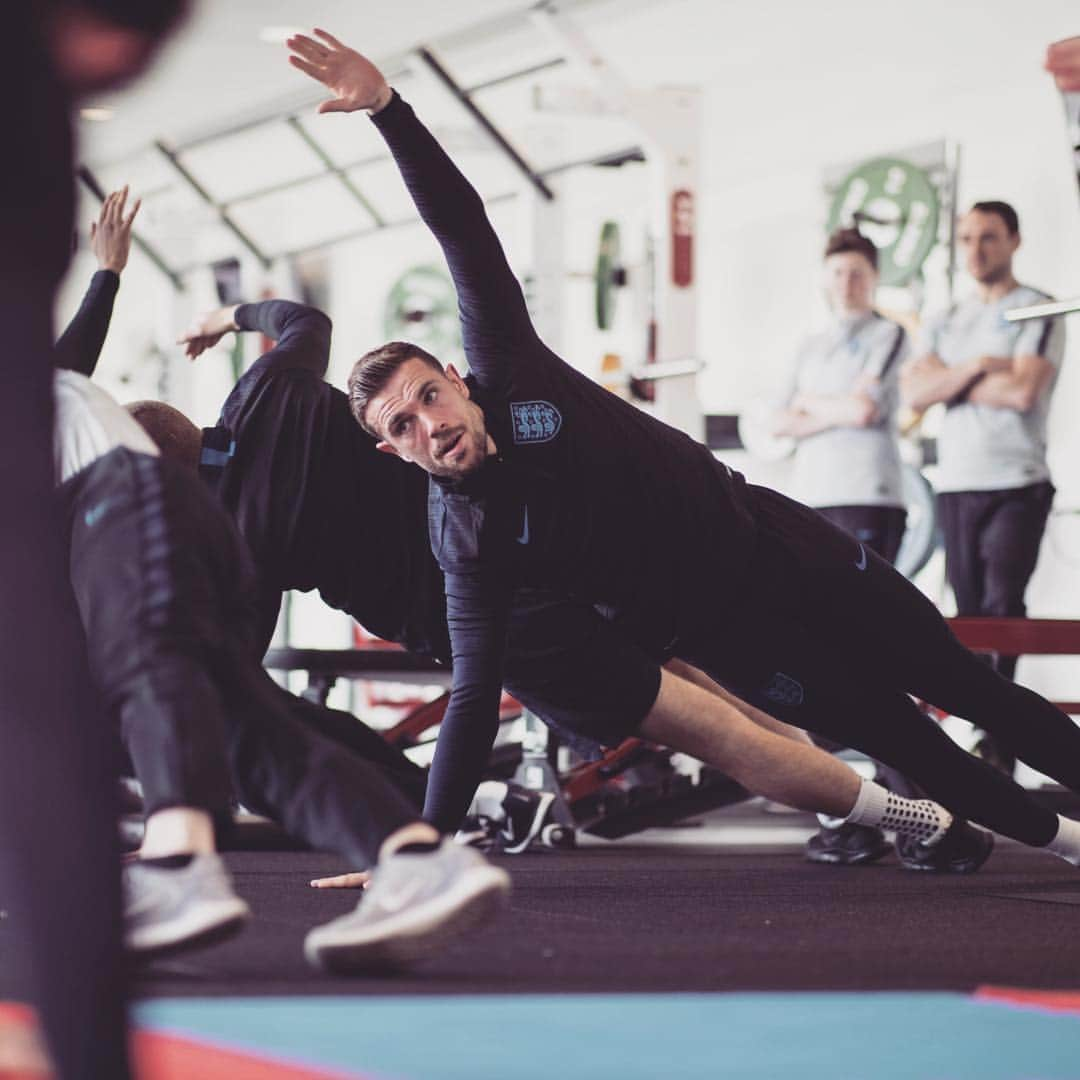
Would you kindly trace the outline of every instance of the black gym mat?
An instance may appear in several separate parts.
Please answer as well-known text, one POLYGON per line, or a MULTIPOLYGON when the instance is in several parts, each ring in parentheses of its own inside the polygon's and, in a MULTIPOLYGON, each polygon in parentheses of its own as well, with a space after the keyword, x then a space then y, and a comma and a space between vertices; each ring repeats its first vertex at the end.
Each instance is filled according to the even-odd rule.
MULTIPOLYGON (((139 996, 190 995, 583 992, 785 990, 968 990, 983 983, 1063 989, 1080 987, 1080 871, 1050 856, 1004 843, 980 873, 964 878, 902 871, 893 859, 871 867, 835 868, 807 864, 796 847, 750 850, 602 848, 504 858, 516 885, 510 908, 496 923, 415 974, 394 978, 330 978, 307 968, 300 952, 305 930, 351 908, 359 893, 308 889, 308 878, 343 869, 332 856, 300 852, 237 852, 228 855, 239 891, 251 902, 256 918, 238 938, 214 948, 154 962, 139 970, 135 990, 139 996)), ((0 995, 11 996, 17 983, 11 948, 16 928, 7 920, 0 924, 0 995)))

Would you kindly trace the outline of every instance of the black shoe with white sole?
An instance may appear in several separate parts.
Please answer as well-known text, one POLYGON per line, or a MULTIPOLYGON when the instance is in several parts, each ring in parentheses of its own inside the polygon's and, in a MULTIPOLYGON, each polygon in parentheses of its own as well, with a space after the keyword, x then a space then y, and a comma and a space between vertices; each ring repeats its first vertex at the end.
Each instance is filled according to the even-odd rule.
POLYGON ((897 837, 896 850, 904 869, 941 873, 968 874, 977 871, 990 856, 994 845, 993 834, 973 826, 961 819, 954 819, 944 837, 935 844, 927 844, 909 837, 897 837))
POLYGON ((874 862, 883 857, 892 850, 892 846, 885 838, 880 829, 851 823, 844 823, 836 827, 823 826, 806 842, 805 855, 809 861, 834 865, 856 865, 874 862))

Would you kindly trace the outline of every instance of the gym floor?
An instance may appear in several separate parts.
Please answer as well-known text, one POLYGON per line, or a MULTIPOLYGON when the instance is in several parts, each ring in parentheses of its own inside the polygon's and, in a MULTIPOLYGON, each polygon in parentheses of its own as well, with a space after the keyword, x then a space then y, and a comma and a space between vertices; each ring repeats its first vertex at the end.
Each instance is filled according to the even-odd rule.
MULTIPOLYGON (((311 890, 308 879, 343 869, 331 855, 282 850, 236 851, 228 856, 240 892, 251 902, 256 918, 241 936, 216 948, 158 960, 136 973, 142 1077, 167 1078, 393 1077, 405 1080, 538 1077, 703 1078, 947 1078, 1076 1080, 1080 1070, 1080 874, 1054 858, 1003 842, 981 872, 969 877, 937 877, 902 870, 893 858, 862 869, 819 867, 803 860, 801 841, 813 820, 733 807, 694 827, 652 832, 571 852, 545 852, 505 859, 516 884, 509 910, 496 923, 418 972, 393 978, 330 978, 308 969, 301 954, 304 932, 356 904, 358 892, 311 890)), ((12 926, 3 925, 0 991, 9 997, 18 975, 10 964, 12 926)))

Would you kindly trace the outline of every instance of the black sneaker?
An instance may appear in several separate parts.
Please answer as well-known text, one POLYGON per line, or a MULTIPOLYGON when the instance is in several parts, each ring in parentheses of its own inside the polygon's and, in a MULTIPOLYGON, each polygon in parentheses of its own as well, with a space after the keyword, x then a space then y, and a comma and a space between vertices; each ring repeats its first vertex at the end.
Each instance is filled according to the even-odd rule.
POLYGON ((878 828, 850 823, 846 823, 835 827, 822 826, 818 832, 808 839, 805 850, 806 859, 813 862, 836 865, 855 865, 873 862, 887 854, 892 848, 878 828))
POLYGON ((955 819, 944 837, 932 846, 910 837, 897 837, 896 848, 897 852, 904 869, 942 873, 967 874, 977 871, 990 856, 994 845, 993 834, 974 827, 962 819, 955 819))

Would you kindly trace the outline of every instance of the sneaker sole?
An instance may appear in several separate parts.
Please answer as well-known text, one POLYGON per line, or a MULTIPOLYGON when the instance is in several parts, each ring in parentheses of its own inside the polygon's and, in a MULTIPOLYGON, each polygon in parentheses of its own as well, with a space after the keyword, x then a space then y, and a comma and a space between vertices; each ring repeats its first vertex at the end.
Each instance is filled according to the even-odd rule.
POLYGON ((877 862, 892 851, 892 845, 886 844, 883 848, 850 854, 827 851, 819 852, 805 851, 805 857, 808 861, 819 864, 838 865, 859 865, 877 862))
POLYGON ((305 942, 305 956, 309 963, 328 972, 343 974, 393 971, 410 966, 441 950, 456 938, 487 921, 502 908, 510 889, 509 875, 496 867, 486 866, 473 870, 456 890, 371 928, 365 933, 344 933, 335 941, 331 934, 319 935, 318 930, 312 931, 305 942))
POLYGON ((250 909, 242 900, 208 902, 200 904, 180 918, 125 935, 125 948, 141 959, 218 943, 235 935, 251 917, 250 909))

